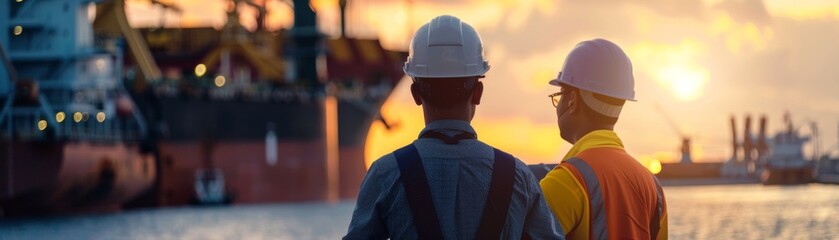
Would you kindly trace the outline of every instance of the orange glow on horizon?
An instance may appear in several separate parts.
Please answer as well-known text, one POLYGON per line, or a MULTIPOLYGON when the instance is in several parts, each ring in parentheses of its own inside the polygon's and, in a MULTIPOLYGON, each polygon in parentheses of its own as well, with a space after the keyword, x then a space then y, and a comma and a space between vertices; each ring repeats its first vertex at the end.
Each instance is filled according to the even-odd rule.
MULTIPOLYGON (((524 118, 488 119, 476 117, 472 124, 478 135, 479 140, 492 146, 508 152, 528 164, 558 162, 564 153, 560 147, 566 144, 560 137, 556 125, 552 124, 536 124, 524 118)), ((424 120, 421 107, 415 105, 390 99, 382 108, 382 113, 393 127, 388 131, 381 122, 376 122, 372 125, 367 138, 365 153, 365 158, 368 168, 376 159, 410 143, 417 138, 418 134, 424 127, 424 120)))

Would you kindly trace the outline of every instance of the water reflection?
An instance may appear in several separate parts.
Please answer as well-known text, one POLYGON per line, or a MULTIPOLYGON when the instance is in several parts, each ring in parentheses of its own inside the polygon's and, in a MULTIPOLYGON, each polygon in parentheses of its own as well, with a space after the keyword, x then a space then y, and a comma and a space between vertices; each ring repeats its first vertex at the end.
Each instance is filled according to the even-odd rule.
MULTIPOLYGON (((4 239, 52 239, 58 237, 65 239, 338 239, 345 233, 355 201, 346 201, 334 204, 320 203, 307 203, 272 205, 256 205, 208 208, 189 207, 131 211, 118 214, 96 215, 40 219, 8 220, 0 223, 0 236, 4 239)), ((767 187, 759 185, 748 184, 744 185, 676 187, 665 187, 670 215, 670 238, 675 239, 835 239, 839 233, 839 186, 814 184, 797 186, 767 187)))

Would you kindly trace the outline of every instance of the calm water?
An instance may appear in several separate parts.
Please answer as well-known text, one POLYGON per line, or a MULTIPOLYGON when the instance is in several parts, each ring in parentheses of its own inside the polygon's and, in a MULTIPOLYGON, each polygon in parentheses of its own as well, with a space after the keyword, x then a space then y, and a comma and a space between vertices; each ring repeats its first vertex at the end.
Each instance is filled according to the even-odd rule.
MULTIPOLYGON (((345 232, 353 207, 353 201, 334 204, 312 203, 308 204, 264 205, 206 208, 174 208, 125 212, 118 214, 7 221, 0 221, 0 239, 263 239, 338 239, 345 232)), ((786 187, 766 187, 758 185, 708 186, 688 187, 665 187, 670 213, 670 235, 672 239, 839 239, 839 185, 813 185, 786 187)))

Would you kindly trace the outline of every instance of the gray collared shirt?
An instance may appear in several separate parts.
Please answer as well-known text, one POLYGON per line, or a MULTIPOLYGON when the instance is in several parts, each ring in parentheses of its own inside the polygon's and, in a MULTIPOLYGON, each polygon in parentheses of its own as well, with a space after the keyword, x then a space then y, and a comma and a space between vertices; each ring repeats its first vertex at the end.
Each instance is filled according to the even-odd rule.
MULTIPOLYGON (((458 144, 448 145, 438 139, 423 138, 413 141, 420 155, 425 169, 432 198, 442 230, 445 239, 474 239, 481 219, 490 184, 494 156, 493 147, 474 139, 461 140, 458 144)), ((400 177, 400 171, 393 153, 384 156, 373 163, 362 184, 348 232, 344 239, 418 239, 411 212, 400 177)), ((562 231, 543 197, 538 181, 524 163, 516 158, 516 176, 506 224, 501 233, 502 239, 519 239, 525 232, 534 239, 564 239, 562 231)), ((427 124, 420 135, 430 131, 436 131, 452 136, 462 132, 476 133, 468 122, 456 120, 439 120, 427 124)))

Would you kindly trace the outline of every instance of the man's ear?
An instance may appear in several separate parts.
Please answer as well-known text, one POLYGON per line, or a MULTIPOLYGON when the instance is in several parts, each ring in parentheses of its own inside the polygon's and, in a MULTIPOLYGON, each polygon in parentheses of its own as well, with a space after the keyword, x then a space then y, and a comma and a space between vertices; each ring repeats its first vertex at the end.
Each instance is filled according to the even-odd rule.
POLYGON ((479 105, 481 100, 483 90, 483 86, 482 82, 477 82, 472 91, 471 102, 471 103, 475 105, 479 105))
POLYGON ((582 106, 580 105, 581 103, 581 96, 578 91, 572 91, 568 94, 570 95, 568 106, 568 111, 572 113, 579 111, 582 106))
POLYGON ((413 82, 410 87, 412 96, 414 101, 417 106, 422 105, 422 103, 420 87, 417 82, 413 82))

